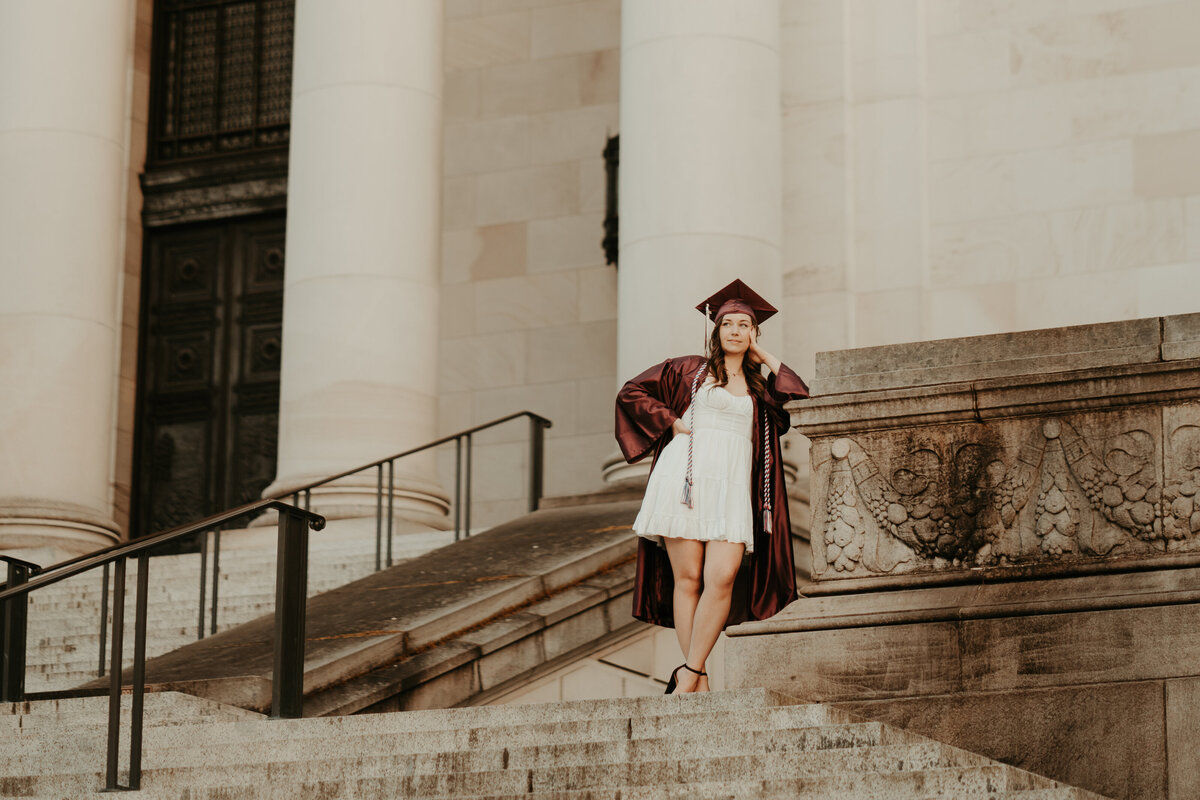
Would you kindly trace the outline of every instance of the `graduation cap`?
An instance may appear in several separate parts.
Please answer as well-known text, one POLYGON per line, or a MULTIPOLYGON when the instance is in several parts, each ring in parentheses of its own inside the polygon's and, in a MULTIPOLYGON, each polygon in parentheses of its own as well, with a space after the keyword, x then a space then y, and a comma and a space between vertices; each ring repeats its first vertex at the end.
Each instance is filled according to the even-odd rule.
POLYGON ((699 304, 696 308, 714 323, 727 313, 741 313, 748 314, 756 325, 760 325, 776 313, 777 309, 748 287, 740 279, 736 279, 699 304))

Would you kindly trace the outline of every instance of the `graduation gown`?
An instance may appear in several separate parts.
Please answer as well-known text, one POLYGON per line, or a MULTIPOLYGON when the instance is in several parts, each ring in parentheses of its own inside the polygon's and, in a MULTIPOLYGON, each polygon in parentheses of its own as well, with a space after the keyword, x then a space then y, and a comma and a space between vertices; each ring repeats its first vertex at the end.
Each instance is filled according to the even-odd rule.
MULTIPOLYGON (((810 396, 803 380, 784 364, 777 375, 769 374, 765 399, 754 398, 752 445, 751 490, 753 497, 754 552, 744 560, 734 587, 730 613, 725 625, 770 618, 797 597, 789 515, 779 437, 791 424, 783 403, 810 396), (765 532, 763 524, 763 480, 764 452, 770 452, 770 484, 772 533, 765 532), (767 423, 767 441, 763 442, 764 416, 767 423)), ((654 366, 627 382, 617 394, 615 434, 623 455, 630 464, 654 453, 654 461, 673 437, 672 424, 683 415, 691 401, 691 385, 697 371, 706 361, 701 355, 673 358, 654 366)), ((666 550, 651 541, 640 537, 633 600, 633 616, 640 620, 667 627, 674 627, 672 604, 673 578, 666 550)))

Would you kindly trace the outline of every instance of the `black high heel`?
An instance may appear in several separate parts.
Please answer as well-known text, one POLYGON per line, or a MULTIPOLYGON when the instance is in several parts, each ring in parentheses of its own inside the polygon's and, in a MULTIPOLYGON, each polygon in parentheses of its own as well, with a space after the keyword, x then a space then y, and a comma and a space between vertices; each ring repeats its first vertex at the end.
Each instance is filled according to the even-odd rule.
POLYGON ((698 671, 692 668, 685 662, 673 670, 666 688, 665 694, 672 694, 677 686, 677 674, 680 669, 685 669, 699 676, 707 676, 707 672, 698 671))

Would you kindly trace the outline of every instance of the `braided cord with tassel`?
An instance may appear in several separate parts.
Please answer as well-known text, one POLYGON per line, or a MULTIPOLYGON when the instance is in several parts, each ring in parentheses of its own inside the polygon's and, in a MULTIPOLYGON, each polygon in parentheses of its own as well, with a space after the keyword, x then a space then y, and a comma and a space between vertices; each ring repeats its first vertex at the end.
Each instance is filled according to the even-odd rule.
POLYGON ((769 435, 769 415, 763 410, 763 450, 764 454, 763 509, 763 528, 765 533, 769 534, 773 533, 773 523, 771 493, 771 449, 769 435))
POLYGON ((691 402, 689 408, 689 419, 688 426, 691 431, 689 435, 687 467, 681 499, 681 503, 690 508, 694 508, 693 485, 693 466, 694 424, 696 393, 700 380, 707 368, 707 363, 697 371, 693 380, 691 391, 691 402))

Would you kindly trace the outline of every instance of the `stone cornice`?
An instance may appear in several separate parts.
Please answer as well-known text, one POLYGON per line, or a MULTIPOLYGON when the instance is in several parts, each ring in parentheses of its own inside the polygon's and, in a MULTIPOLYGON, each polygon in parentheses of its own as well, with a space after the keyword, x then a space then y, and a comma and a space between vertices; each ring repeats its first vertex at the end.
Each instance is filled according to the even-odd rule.
POLYGON ((1135 364, 954 383, 820 396, 787 405, 793 426, 809 438, 878 430, 949 423, 980 422, 1005 418, 1036 416, 1149 404, 1177 403, 1200 400, 1200 357, 1183 360, 1135 364))

